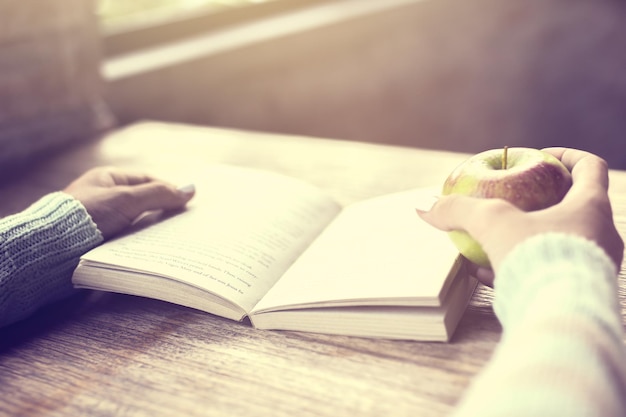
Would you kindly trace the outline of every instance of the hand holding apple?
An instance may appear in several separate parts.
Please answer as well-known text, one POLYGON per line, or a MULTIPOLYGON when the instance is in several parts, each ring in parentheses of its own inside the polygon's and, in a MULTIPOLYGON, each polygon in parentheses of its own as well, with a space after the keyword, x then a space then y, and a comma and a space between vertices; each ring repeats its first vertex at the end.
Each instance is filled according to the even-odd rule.
MULTIPOLYGON (((458 194, 481 198, 499 198, 507 201, 523 211, 533 211, 543 209, 560 202, 572 185, 571 173, 555 156, 541 150, 529 148, 505 148, 485 151, 470 158, 455 169, 446 180, 443 187, 442 195, 458 194)), ((449 233, 452 240, 463 255, 475 264, 486 267, 490 265, 488 257, 477 242, 464 231, 456 230, 449 233)))
POLYGON ((608 192, 608 168, 604 160, 587 152, 565 148, 549 148, 543 150, 561 161, 572 175, 572 186, 561 201, 545 209, 527 212, 502 199, 475 197, 455 193, 440 197, 437 203, 428 211, 418 210, 418 214, 427 222, 444 231, 462 231, 471 236, 484 250, 491 264, 490 268, 479 267, 473 274, 486 285, 493 285, 494 275, 502 261, 515 246, 530 237, 541 233, 554 232, 570 234, 586 238, 597 243, 613 260, 618 269, 621 264, 623 256, 624 244, 614 224, 608 192))

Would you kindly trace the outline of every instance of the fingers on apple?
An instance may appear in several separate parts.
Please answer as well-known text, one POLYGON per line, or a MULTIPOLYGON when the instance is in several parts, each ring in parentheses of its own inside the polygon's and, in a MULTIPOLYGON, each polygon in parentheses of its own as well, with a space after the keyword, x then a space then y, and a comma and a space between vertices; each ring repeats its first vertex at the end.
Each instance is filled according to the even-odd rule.
POLYGON ((545 148, 541 149, 541 150, 550 154, 554 156, 558 159, 562 161, 563 155, 568 148, 560 147, 547 147, 549 148, 545 148))
POLYGON ((576 149, 566 148, 558 148, 545 148, 544 151, 549 153, 558 158, 572 174, 577 176, 586 178, 593 177, 589 180, 608 185, 608 163, 602 158, 589 152, 576 149))
POLYGON ((590 186, 601 187, 604 191, 608 190, 609 182, 608 171, 608 165, 605 160, 592 154, 589 154, 577 160, 572 170, 572 174, 574 185, 585 188, 590 186))

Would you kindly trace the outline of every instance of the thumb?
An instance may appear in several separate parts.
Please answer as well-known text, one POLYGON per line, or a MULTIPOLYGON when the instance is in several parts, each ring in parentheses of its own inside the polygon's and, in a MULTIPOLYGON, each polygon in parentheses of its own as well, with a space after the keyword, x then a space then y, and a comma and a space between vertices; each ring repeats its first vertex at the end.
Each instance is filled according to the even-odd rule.
POLYGON ((441 198, 429 211, 418 211, 419 216, 428 223, 437 228, 444 231, 463 231, 470 235, 482 248, 488 255, 493 269, 497 270, 500 263, 510 249, 534 231, 532 224, 524 224, 521 217, 524 213, 507 201, 500 199, 489 199, 472 197, 461 195, 450 195, 441 198), (502 232, 506 229, 507 233, 502 232))
POLYGON ((481 232, 487 225, 488 220, 500 215, 503 211, 518 210, 504 200, 496 199, 489 199, 473 197, 462 195, 453 194, 440 197, 434 205, 428 210, 423 210, 417 209, 418 215, 429 224, 443 231, 462 230, 467 232, 471 235, 478 239, 481 232))

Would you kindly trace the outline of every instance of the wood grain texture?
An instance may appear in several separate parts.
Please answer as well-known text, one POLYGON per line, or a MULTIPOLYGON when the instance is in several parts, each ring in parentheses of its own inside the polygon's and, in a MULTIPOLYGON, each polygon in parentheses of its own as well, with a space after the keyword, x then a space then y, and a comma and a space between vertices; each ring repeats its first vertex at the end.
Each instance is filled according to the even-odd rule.
MULTIPOLYGON (((247 322, 237 323, 172 304, 137 297, 83 291, 67 301, 49 307, 22 323, 0 330, 0 415, 17 416, 247 416, 447 416, 474 376, 488 360, 500 336, 500 327, 491 310, 491 289, 479 287, 450 344, 369 339, 294 332, 254 330, 247 322)), ((61 187, 90 166, 106 164, 140 167, 157 172, 169 172, 198 164, 220 162, 261 167, 303 178, 328 190, 343 203, 411 187, 436 184, 467 155, 395 147, 157 123, 140 123, 80 147, 34 170, 30 175, 0 188, 3 215, 20 209, 38 196, 61 187)), ((616 219, 621 232, 626 235, 626 174, 615 171, 612 175, 616 219)), ((624 273, 620 275, 621 298, 624 302, 624 273)))

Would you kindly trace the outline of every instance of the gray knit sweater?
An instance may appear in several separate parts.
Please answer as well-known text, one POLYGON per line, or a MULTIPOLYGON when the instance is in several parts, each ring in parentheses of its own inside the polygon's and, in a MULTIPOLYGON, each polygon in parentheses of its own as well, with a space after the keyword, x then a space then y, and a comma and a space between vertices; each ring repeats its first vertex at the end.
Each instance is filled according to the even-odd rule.
POLYGON ((0 219, 0 327, 22 319, 31 314, 43 305, 59 300, 73 293, 71 275, 78 262, 80 256, 88 250, 98 245, 102 240, 101 234, 81 203, 61 191, 45 196, 22 212, 0 219))

